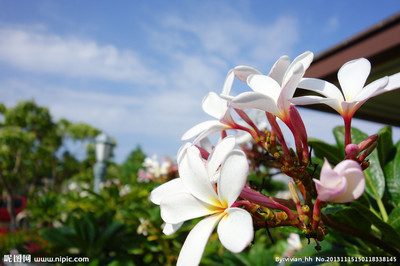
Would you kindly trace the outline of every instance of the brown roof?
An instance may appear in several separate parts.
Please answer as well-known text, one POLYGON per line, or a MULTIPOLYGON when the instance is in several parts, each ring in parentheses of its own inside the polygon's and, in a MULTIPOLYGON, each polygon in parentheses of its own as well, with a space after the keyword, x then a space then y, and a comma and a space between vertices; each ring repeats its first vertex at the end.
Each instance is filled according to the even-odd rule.
MULTIPOLYGON (((311 77, 320 78, 331 82, 337 85, 337 70, 346 62, 356 58, 365 57, 371 62, 372 68, 371 73, 367 82, 368 83, 378 78, 400 72, 400 12, 343 42, 317 55, 304 76, 311 77)), ((375 97, 367 101, 356 113, 355 117, 391 125, 400 126, 400 90, 396 90, 375 97)), ((330 112, 335 112, 327 106, 314 105, 308 107, 319 110, 330 112)), ((295 95, 302 95, 301 90, 295 95)))

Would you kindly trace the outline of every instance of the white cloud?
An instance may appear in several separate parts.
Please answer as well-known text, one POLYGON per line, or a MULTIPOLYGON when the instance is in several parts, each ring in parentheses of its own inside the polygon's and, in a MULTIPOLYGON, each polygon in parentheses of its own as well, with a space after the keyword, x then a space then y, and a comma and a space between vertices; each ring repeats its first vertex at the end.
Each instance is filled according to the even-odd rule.
POLYGON ((331 17, 327 22, 325 27, 324 30, 325 33, 330 33, 334 32, 338 30, 340 25, 339 18, 335 16, 336 17, 331 17))
POLYGON ((298 31, 298 22, 294 17, 288 16, 282 16, 268 23, 260 24, 253 23, 237 15, 225 16, 220 18, 206 19, 200 16, 187 19, 171 15, 162 18, 162 31, 153 31, 151 42, 154 44, 159 45, 159 49, 169 50, 174 50, 178 49, 190 51, 194 54, 203 53, 210 55, 216 55, 228 62, 241 62, 245 61, 262 65, 266 65, 283 54, 287 54, 298 40, 299 36, 298 31), (166 40, 166 42, 156 41, 161 39, 166 40))
POLYGON ((46 32, 43 28, 33 27, 26 28, 22 27, 2 27, 0 30, 0 62, 6 63, 18 68, 35 73, 48 73, 74 77, 84 77, 115 81, 121 81, 142 84, 162 83, 161 79, 153 79, 154 73, 144 63, 144 61, 136 52, 119 50, 114 45, 101 45, 92 40, 84 39, 73 36, 62 36, 46 32))

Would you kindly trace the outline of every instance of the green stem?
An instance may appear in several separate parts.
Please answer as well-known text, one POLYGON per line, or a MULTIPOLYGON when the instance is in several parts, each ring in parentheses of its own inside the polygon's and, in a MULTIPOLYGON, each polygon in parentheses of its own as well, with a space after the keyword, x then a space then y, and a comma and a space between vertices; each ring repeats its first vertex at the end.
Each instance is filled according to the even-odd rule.
POLYGON ((382 218, 384 222, 387 222, 388 218, 388 215, 383 203, 381 199, 382 198, 377 197, 377 204, 379 208, 382 218))

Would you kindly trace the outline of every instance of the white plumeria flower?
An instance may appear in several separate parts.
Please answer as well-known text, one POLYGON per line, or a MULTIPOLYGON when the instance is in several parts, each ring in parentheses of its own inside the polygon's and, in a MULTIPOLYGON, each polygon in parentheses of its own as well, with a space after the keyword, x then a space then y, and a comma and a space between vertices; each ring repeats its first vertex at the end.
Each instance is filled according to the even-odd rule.
POLYGON ((249 86, 253 91, 242 93, 234 97, 223 97, 231 99, 231 107, 242 109, 249 108, 259 109, 271 113, 279 118, 287 124, 290 120, 289 113, 290 101, 293 96, 297 86, 313 59, 313 53, 308 51, 298 56, 291 64, 288 56, 283 56, 279 58, 272 68, 268 76, 254 73, 247 76, 246 81, 249 86))
POLYGON ((351 119, 354 114, 361 106, 365 102, 370 98, 389 91, 396 89, 400 87, 400 72, 391 76, 381 78, 371 83, 364 87, 366 81, 370 73, 371 65, 367 59, 363 58, 359 58, 345 63, 338 71, 338 78, 342 91, 334 85, 326 81, 312 78, 303 78, 298 87, 304 89, 316 92, 323 96, 305 96, 293 98, 291 102, 300 105, 304 105, 322 103, 327 105, 335 110, 346 120, 351 119))
POLYGON ((155 178, 159 178, 160 176, 165 175, 167 174, 169 169, 171 166, 171 162, 163 158, 161 164, 157 159, 157 155, 153 155, 153 157, 149 158, 150 157, 145 158, 145 159, 142 165, 146 168, 146 172, 155 178))
MULTIPOLYGON (((232 151, 235 144, 235 139, 231 136, 229 136, 220 141, 220 143, 213 149, 211 148, 211 144, 207 138, 202 139, 200 142, 207 150, 210 154, 208 161, 204 163, 209 166, 210 171, 209 180, 214 184, 216 183, 219 176, 219 172, 217 170, 230 151, 232 151)), ((150 195, 150 200, 155 204, 160 205, 162 199, 171 195, 182 192, 186 193, 190 193, 184 186, 180 178, 175 178, 154 189, 150 195)), ((163 229, 163 233, 167 235, 172 235, 182 226, 183 222, 175 224, 166 223, 163 229)), ((179 149, 177 157, 178 163, 185 154, 187 149, 193 145, 190 143, 186 143, 179 149)))
MULTIPOLYGON (((225 130, 235 128, 235 124, 230 113, 229 102, 221 97, 217 94, 213 92, 209 92, 205 97, 202 103, 202 107, 205 112, 217 120, 209 120, 196 125, 190 129, 182 136, 181 140, 188 140, 196 137, 192 144, 194 144, 211 134, 225 130)), ((221 95, 229 95, 230 93, 235 76, 242 80, 242 76, 247 76, 251 73, 256 73, 254 69, 249 67, 238 67, 229 71, 225 80, 222 91, 221 95)))
POLYGON ((324 164, 321 170, 320 179, 321 180, 313 179, 318 195, 317 199, 321 201, 327 201, 335 203, 344 203, 352 201, 358 198, 363 194, 365 187, 365 178, 360 165, 356 161, 350 160, 344 160, 338 164, 332 169, 326 158, 324 164))
POLYGON ((246 182, 249 166, 245 155, 241 150, 232 150, 233 137, 227 137, 218 144, 205 163, 198 149, 194 146, 188 147, 181 152, 178 161, 178 167, 181 181, 187 191, 176 192, 169 191, 167 196, 162 198, 160 203, 162 219, 168 224, 178 224, 194 218, 205 216, 191 231, 186 239, 179 256, 177 265, 197 265, 200 261, 206 244, 212 232, 217 225, 219 238, 224 247, 233 252, 241 252, 252 241, 254 232, 251 215, 243 209, 231 206, 239 196, 246 182))
POLYGON ((301 250, 302 246, 302 245, 299 234, 294 233, 290 233, 289 238, 287 238, 287 242, 289 247, 291 250, 295 250, 297 251, 301 250))

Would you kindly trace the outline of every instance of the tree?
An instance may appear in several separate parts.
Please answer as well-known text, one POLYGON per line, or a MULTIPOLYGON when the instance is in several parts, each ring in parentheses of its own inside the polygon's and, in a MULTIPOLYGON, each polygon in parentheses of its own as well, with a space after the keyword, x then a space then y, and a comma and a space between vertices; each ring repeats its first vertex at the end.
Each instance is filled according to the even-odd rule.
POLYGON ((12 202, 13 196, 18 195, 29 197, 34 192, 36 187, 45 179, 52 181, 54 190, 66 178, 73 174, 79 164, 78 160, 68 149, 66 143, 73 141, 85 141, 93 139, 100 131, 86 124, 74 124, 62 119, 58 122, 54 122, 47 108, 39 106, 33 101, 20 102, 14 107, 8 108, 3 105, 0 106, 0 111, 3 116, 3 120, 0 125, 0 182, 7 201, 7 207, 11 217, 11 229, 16 228, 16 216, 12 202))
POLYGON ((136 183, 137 175, 138 171, 142 166, 142 164, 146 156, 143 152, 140 146, 137 146, 135 150, 133 150, 122 165, 121 168, 121 178, 123 182, 128 183, 136 183))

